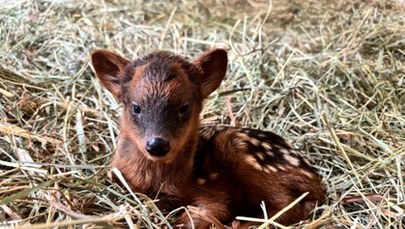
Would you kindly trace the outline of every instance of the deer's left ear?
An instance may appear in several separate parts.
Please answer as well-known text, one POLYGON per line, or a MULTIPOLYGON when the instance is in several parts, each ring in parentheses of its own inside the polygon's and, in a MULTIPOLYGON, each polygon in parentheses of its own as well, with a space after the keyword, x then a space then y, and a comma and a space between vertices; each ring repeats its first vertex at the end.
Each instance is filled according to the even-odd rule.
POLYGON ((203 53, 191 62, 196 66, 196 67, 202 71, 203 75, 201 80, 202 84, 201 91, 202 98, 206 98, 215 90, 216 90, 224 78, 227 69, 227 65, 228 59, 226 50, 222 49, 212 49, 203 53))

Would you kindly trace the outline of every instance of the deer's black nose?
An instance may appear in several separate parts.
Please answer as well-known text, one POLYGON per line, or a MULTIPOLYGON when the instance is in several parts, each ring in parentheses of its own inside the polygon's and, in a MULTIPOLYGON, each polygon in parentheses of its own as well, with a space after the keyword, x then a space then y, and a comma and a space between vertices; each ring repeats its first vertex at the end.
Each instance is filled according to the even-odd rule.
POLYGON ((145 147, 148 153, 153 156, 165 156, 170 150, 170 143, 166 140, 161 138, 155 137, 153 137, 147 141, 146 147, 145 147))

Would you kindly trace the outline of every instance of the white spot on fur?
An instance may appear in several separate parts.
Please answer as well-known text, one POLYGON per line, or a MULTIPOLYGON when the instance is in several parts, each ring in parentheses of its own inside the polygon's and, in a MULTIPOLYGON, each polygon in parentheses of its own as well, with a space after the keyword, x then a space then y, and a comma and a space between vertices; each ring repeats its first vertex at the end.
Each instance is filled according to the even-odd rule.
POLYGON ((262 146, 265 150, 267 154, 274 157, 274 153, 273 152, 272 147, 269 143, 265 142, 262 142, 261 144, 262 146))
POLYGON ((206 183, 206 179, 202 178, 198 178, 197 181, 198 184, 200 185, 204 185, 206 183))
POLYGON ((237 133, 236 131, 236 136, 240 138, 241 139, 246 141, 250 139, 250 137, 245 133, 238 131, 237 133))
POLYGON ((284 159, 292 165, 295 166, 299 166, 300 164, 300 162, 298 158, 293 157, 289 154, 283 154, 284 159))
POLYGON ((272 149, 271 145, 270 144, 266 142, 262 142, 262 144, 261 144, 263 148, 267 151, 271 151, 272 149))
POLYGON ((290 154, 290 151, 289 150, 284 148, 280 148, 279 151, 281 153, 285 155, 290 154))
POLYGON ((278 165, 277 168, 283 171, 284 171, 288 170, 282 165, 278 165))
POLYGON ((234 140, 233 138, 233 143, 235 147, 235 148, 245 150, 247 149, 247 143, 246 141, 239 138, 235 138, 234 140))
POLYGON ((260 133, 256 136, 263 138, 267 137, 266 136, 264 133, 260 133))
POLYGON ((264 161, 264 156, 263 152, 256 152, 256 154, 259 158, 260 160, 264 161))
POLYGON ((301 169, 300 172, 309 178, 312 178, 310 179, 314 178, 314 175, 311 173, 303 169, 301 169))
POLYGON ((215 172, 213 172, 209 174, 209 179, 212 180, 216 180, 217 179, 219 174, 215 172))
POLYGON ((297 156, 301 154, 295 150, 291 150, 290 153, 297 156))
POLYGON ((263 168, 252 155, 246 155, 245 157, 245 161, 250 165, 257 169, 257 170, 262 171, 263 169, 263 168))
POLYGON ((261 140, 260 142, 257 138, 250 138, 250 143, 255 146, 257 147, 261 144, 261 140))
POLYGON ((266 165, 266 167, 264 167, 264 171, 267 173, 275 172, 274 173, 278 172, 278 171, 275 167, 270 165, 266 165))

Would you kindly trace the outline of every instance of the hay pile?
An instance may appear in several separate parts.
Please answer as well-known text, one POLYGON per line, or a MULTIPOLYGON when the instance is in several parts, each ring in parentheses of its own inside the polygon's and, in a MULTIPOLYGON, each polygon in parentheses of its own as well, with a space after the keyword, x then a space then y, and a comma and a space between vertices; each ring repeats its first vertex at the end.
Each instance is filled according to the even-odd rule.
POLYGON ((171 214, 158 211, 151 200, 141 195, 134 196, 108 181, 107 176, 109 159, 114 150, 118 134, 119 104, 101 87, 89 65, 89 53, 94 48, 106 48, 132 58, 157 49, 164 49, 192 57, 211 47, 229 47, 230 63, 226 81, 218 92, 207 102, 203 119, 270 130, 282 135, 310 157, 323 177, 328 197, 326 202, 317 209, 312 219, 302 223, 300 227, 317 228, 404 228, 405 194, 404 190, 405 152, 405 9, 392 1, 353 0, 349 1, 253 1, 231 0, 189 1, 123 1, 119 0, 99 1, 29 1, 15 0, 0 5, 0 227, 15 225, 19 228, 54 228, 58 227, 81 228, 160 228, 164 225, 170 226, 171 214))

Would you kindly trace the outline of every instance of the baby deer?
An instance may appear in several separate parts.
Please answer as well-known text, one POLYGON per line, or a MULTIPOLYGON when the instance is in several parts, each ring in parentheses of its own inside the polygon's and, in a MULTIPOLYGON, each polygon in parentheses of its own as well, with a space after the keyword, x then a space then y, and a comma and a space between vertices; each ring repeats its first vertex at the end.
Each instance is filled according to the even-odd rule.
POLYGON ((281 137, 271 132, 226 126, 206 125, 200 126, 199 117, 204 100, 219 86, 225 75, 227 67, 227 52, 222 49, 213 49, 205 52, 191 62, 169 52, 158 51, 138 59, 131 61, 109 51, 97 50, 92 53, 92 61, 96 74, 103 86, 111 92, 123 105, 123 112, 121 122, 121 133, 116 152, 111 163, 121 171, 133 191, 159 197, 158 206, 169 211, 182 206, 188 206, 191 210, 191 220, 186 212, 179 216, 176 224, 188 228, 209 228, 212 223, 218 228, 227 228, 223 225, 230 225, 234 228, 246 228, 252 224, 246 223, 232 222, 236 216, 264 216, 260 203, 264 202, 269 216, 274 215, 306 192, 309 194, 299 203, 277 218, 277 222, 285 225, 295 223, 307 218, 318 202, 323 200, 324 194, 320 178, 304 158, 281 137))

